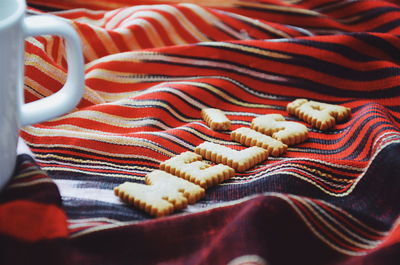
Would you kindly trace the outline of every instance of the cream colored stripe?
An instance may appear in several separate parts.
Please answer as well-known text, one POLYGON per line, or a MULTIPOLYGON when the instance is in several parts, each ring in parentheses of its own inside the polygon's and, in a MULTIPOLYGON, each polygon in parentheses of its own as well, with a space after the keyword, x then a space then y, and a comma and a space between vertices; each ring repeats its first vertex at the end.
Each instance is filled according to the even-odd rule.
POLYGON ((193 58, 175 57, 162 54, 149 54, 141 53, 137 55, 140 60, 156 61, 164 61, 170 63, 176 63, 185 64, 193 66, 206 66, 214 68, 218 68, 230 70, 246 75, 268 80, 285 82, 289 80, 281 76, 273 75, 265 73, 255 70, 252 68, 239 66, 229 63, 216 61, 212 60, 212 61, 193 58))
POLYGON ((43 35, 45 36, 41 36, 46 40, 46 48, 45 52, 49 55, 50 58, 52 55, 53 48, 54 42, 54 37, 49 35, 43 35))
POLYGON ((36 39, 35 37, 28 37, 27 39, 26 37, 26 41, 38 48, 44 51, 45 51, 44 44, 36 39))
POLYGON ((224 42, 204 42, 199 45, 206 46, 220 47, 233 49, 250 53, 257 55, 260 55, 272 58, 289 59, 293 57, 279 52, 275 52, 261 49, 260 48, 247 46, 234 43, 224 42))
POLYGON ((56 15, 69 14, 73 14, 73 15, 78 13, 93 14, 104 14, 105 12, 106 11, 98 10, 94 10, 83 8, 73 8, 75 9, 66 10, 56 11, 48 12, 56 15))
MULTIPOLYGON (((188 3, 192 3, 204 6, 215 7, 233 7, 236 1, 234 0, 168 0, 168 2, 181 3, 183 2, 188 3)), ((166 2, 163 0, 155 0, 153 1, 166 2)))
MULTIPOLYGON (((170 84, 168 83, 164 82, 164 83, 153 86, 143 90, 137 91, 113 93, 114 92, 98 92, 99 95, 105 100, 109 102, 113 102, 127 98, 136 97, 147 94, 151 93, 162 92, 169 92, 179 97, 194 106, 198 107, 199 109, 207 107, 207 106, 194 99, 181 91, 172 87, 165 86, 170 84)), ((133 81, 132 83, 137 81, 136 77, 132 77, 133 81)), ((138 78, 144 80, 149 80, 152 78, 142 78, 138 78)), ((180 84, 177 81, 176 84, 180 84)), ((172 85, 176 83, 171 83, 172 85)))
POLYGON ((105 165, 115 169, 123 169, 129 171, 129 172, 134 171, 144 171, 148 172, 154 169, 154 168, 142 166, 130 165, 122 165, 114 163, 112 163, 100 160, 86 159, 81 159, 68 156, 62 156, 50 153, 46 154, 35 153, 35 158, 37 158, 37 160, 42 161, 45 163, 49 163, 49 159, 54 159, 71 162, 76 164, 72 164, 70 165, 79 166, 80 168, 80 164, 86 165, 89 164, 105 165))
POLYGON ((169 111, 170 114, 181 121, 188 122, 192 122, 198 120, 196 119, 185 118, 174 110, 169 104, 155 100, 140 100, 130 99, 126 99, 118 102, 118 105, 122 105, 124 106, 128 105, 133 108, 137 108, 146 107, 149 105, 158 106, 158 107, 162 107, 169 111))
POLYGON ((133 26, 138 26, 142 28, 148 37, 153 47, 162 47, 166 46, 162 39, 161 39, 159 34, 152 24, 150 22, 143 18, 135 18, 131 20, 125 23, 125 22, 120 26, 126 28, 130 28, 133 26))
MULTIPOLYGON (((139 83, 140 81, 134 79, 136 78, 130 78, 133 74, 131 73, 127 73, 119 72, 111 70, 98 68, 94 68, 96 69, 91 70, 86 73, 85 78, 86 80, 91 79, 97 79, 104 80, 116 83, 120 83, 129 84, 139 83)), ((97 93, 108 94, 113 94, 115 93, 105 92, 100 91, 97 93)), ((139 93, 135 91, 133 92, 128 92, 127 95, 129 95, 129 93, 139 93)))
POLYGON ((118 220, 105 217, 92 217, 94 218, 89 218, 73 219, 69 219, 68 222, 70 225, 86 223, 100 222, 105 223, 122 224, 125 222, 118 220))
POLYGON ((142 49, 141 45, 138 42, 131 29, 121 28, 117 29, 114 31, 121 35, 124 41, 124 42, 131 51, 138 50, 142 49))
MULTIPOLYGON (((346 196, 352 193, 352 192, 358 184, 363 178, 366 172, 368 172, 369 167, 371 166, 372 162, 374 162, 378 154, 388 146, 395 143, 400 143, 400 138, 396 138, 392 140, 389 140, 388 142, 381 146, 379 146, 379 149, 374 153, 372 158, 369 159, 369 163, 362 174, 357 178, 353 184, 342 196, 346 196)), ((379 136, 375 141, 375 142, 379 142, 381 138, 385 137, 386 133, 384 134, 379 136)), ((397 137, 400 137, 400 133, 398 133, 397 137)))
POLYGON ((234 1, 239 5, 245 7, 250 7, 268 10, 273 11, 277 11, 289 13, 300 14, 312 16, 316 16, 314 17, 320 16, 320 13, 307 9, 303 9, 295 7, 287 6, 283 6, 270 4, 253 2, 247 1, 242 1, 238 0, 240 1, 234 1))
POLYGON ((230 94, 226 93, 221 89, 214 86, 206 83, 196 82, 189 82, 181 81, 183 82, 179 82, 179 84, 183 84, 195 86, 200 87, 213 92, 218 95, 222 97, 226 100, 236 105, 254 108, 272 109, 276 109, 276 106, 264 104, 249 103, 245 101, 241 101, 230 96, 230 94))
MULTIPOLYGON (((162 138, 171 140, 174 143, 183 145, 191 150, 194 149, 194 146, 185 142, 178 138, 174 136, 167 133, 155 132, 138 132, 138 134, 143 135, 156 135, 162 137, 162 138)), ((51 127, 55 129, 60 129, 73 131, 86 132, 93 133, 97 133, 102 136, 105 132, 101 130, 89 129, 82 127, 74 125, 66 124, 61 124, 63 125, 58 125, 51 127)), ((135 133, 131 133, 132 135, 137 134, 135 133)), ((118 135, 120 134, 115 134, 118 135)))
POLYGON ((106 12, 105 15, 106 22, 104 26, 105 26, 106 29, 114 29, 118 27, 123 21, 128 20, 129 17, 137 11, 150 6, 147 5, 140 5, 136 6, 133 6, 125 8, 117 9, 106 12))
POLYGON ((103 27, 105 20, 105 18, 103 17, 99 19, 97 19, 86 17, 78 17, 73 19, 75 22, 79 22, 80 23, 89 25, 97 27, 103 27))
MULTIPOLYGON (((336 206, 327 202, 319 200, 320 201, 324 203, 324 204, 345 216, 349 219, 356 223, 358 225, 369 231, 369 232, 383 237, 389 234, 389 231, 381 231, 373 228, 362 222, 347 212, 343 210, 343 209, 336 206)), ((296 195, 292 195, 293 197, 297 198, 300 197, 296 195)))
MULTIPOLYGON (((92 154, 97 155, 107 156, 111 158, 124 159, 124 158, 131 159, 139 159, 152 161, 157 164, 161 161, 154 158, 145 156, 138 154, 127 154, 115 153, 107 152, 90 148, 86 147, 82 147, 74 144, 70 145, 58 143, 51 143, 51 145, 47 144, 41 144, 30 142, 28 138, 23 140, 31 147, 40 149, 43 148, 47 149, 50 146, 54 148, 58 148, 68 150, 74 152, 74 150, 80 150, 80 151, 92 153, 92 154)), ((25 130, 26 129, 21 129, 24 131, 28 134, 30 133, 25 130)), ((36 157, 36 152, 35 155, 36 157)))
MULTIPOLYGON (((118 116, 98 111, 90 110, 83 110, 68 114, 51 121, 61 121, 65 119, 76 118, 89 120, 98 122, 117 127, 128 128, 133 128, 145 126, 154 125, 163 129, 166 130, 173 128, 166 125, 162 122, 158 120, 150 118, 145 119, 141 118, 129 118, 121 116, 118 116)), ((98 131, 104 133, 104 131, 100 130, 98 131)))
MULTIPOLYGON (((290 175, 301 176, 301 179, 306 180, 307 178, 307 182, 311 183, 315 186, 320 188, 322 190, 328 192, 326 189, 319 184, 313 180, 312 180, 307 177, 297 173, 289 172, 289 170, 294 169, 303 172, 308 175, 308 173, 303 171, 302 169, 295 164, 291 164, 287 163, 289 164, 284 164, 282 165, 269 167, 263 170, 256 174, 254 174, 248 177, 249 178, 243 177, 233 177, 230 179, 235 180, 246 180, 246 182, 244 183, 229 183, 235 185, 240 184, 238 185, 243 184, 257 180, 261 177, 263 178, 268 177, 279 174, 283 172, 290 175), (272 173, 273 174, 268 174, 268 173, 272 173)), ((317 176, 313 176, 313 177, 322 182, 330 186, 333 186, 337 188, 342 189, 348 185, 344 185, 338 184, 330 182, 329 180, 323 179, 317 176)), ((227 182, 226 185, 230 185, 227 182)))
MULTIPOLYGON (((120 172, 116 173, 106 172, 93 171, 93 169, 100 170, 121 171, 126 172, 126 175, 132 175, 127 173, 131 173, 141 174, 145 175, 150 171, 154 170, 154 168, 149 168, 145 170, 128 169, 116 168, 113 166, 100 166, 83 164, 69 163, 65 161, 59 161, 47 159, 45 160, 38 159, 38 161, 44 162, 52 167, 56 165, 59 165, 64 168, 69 168, 73 169, 78 170, 85 173, 91 172, 96 173, 108 175, 109 174, 118 174, 125 175, 125 174, 120 172)), ((60 159, 64 160, 63 158, 60 159)))
POLYGON ((87 86, 85 86, 83 95, 82 97, 87 100, 91 103, 97 105, 97 104, 101 104, 105 103, 105 101, 96 91, 92 89, 87 86))
MULTIPOLYGON (((27 76, 25 76, 25 78, 24 83, 29 86, 24 87, 33 94, 34 94, 39 98, 45 97, 50 95, 54 93, 45 87, 38 83, 34 80, 27 76)), ((85 86, 85 88, 82 97, 83 98, 93 104, 100 104, 105 103, 104 99, 99 96, 96 92, 89 88, 85 86)), ((78 108, 74 108, 75 111, 78 108)))
POLYGON ((93 226, 84 230, 80 231, 76 233, 71 234, 69 237, 71 238, 75 238, 79 237, 96 232, 102 231, 115 228, 122 226, 123 225, 117 224, 108 224, 106 225, 101 225, 93 226))
POLYGON ((172 87, 169 86, 172 85, 179 85, 183 83, 179 82, 163 82, 163 83, 153 86, 145 90, 141 91, 137 94, 137 96, 146 95, 146 94, 162 92, 167 92, 171 93, 180 98, 186 102, 190 105, 196 107, 200 109, 207 107, 209 107, 199 102, 197 98, 194 98, 189 95, 184 93, 180 90, 176 88, 172 87))
MULTIPOLYGON (((295 211, 314 235, 315 235, 322 241, 330 247, 335 250, 341 253, 352 256, 361 256, 367 254, 367 252, 365 251, 358 252, 343 248, 340 246, 330 241, 326 238, 324 234, 322 234, 315 228, 313 224, 311 224, 308 218, 288 197, 280 195, 281 194, 276 194, 275 196, 280 198, 287 202, 295 211)), ((299 201, 302 199, 298 198, 296 199, 299 201)))
POLYGON ((298 4, 303 1, 305 0, 281 0, 284 2, 288 4, 298 4))
POLYGON ((59 189, 61 196, 64 200, 68 200, 71 198, 81 200, 97 201, 104 202, 109 204, 118 205, 122 204, 122 201, 118 197, 114 195, 113 189, 102 189, 91 187, 87 185, 89 182, 78 181, 72 180, 68 180, 56 179, 55 182, 59 189), (81 186, 85 186, 82 189, 81 186))
POLYGON ((156 8, 165 11, 169 12, 172 15, 177 19, 178 23, 180 23, 184 29, 198 41, 200 42, 203 41, 212 41, 202 32, 186 17, 184 13, 183 13, 177 8, 173 6, 169 5, 158 5, 160 6, 156 6, 156 8))
POLYGON ((89 24, 95 26, 102 27, 100 26, 104 25, 105 19, 104 15, 105 11, 92 10, 83 8, 73 8, 75 9, 58 11, 48 12, 50 13, 59 16, 63 17, 68 14, 68 17, 73 17, 71 20, 85 24, 89 24), (102 16, 98 18, 93 18, 88 16, 91 14, 94 15, 98 15, 98 14, 102 15, 102 16))
MULTIPOLYGON (((126 96, 130 97, 142 95, 147 94, 150 92, 157 91, 158 87, 162 86, 177 85, 188 85, 200 87, 209 91, 211 91, 218 95, 222 97, 226 100, 236 105, 254 108, 274 109, 278 108, 273 105, 250 103, 233 98, 230 94, 226 93, 221 89, 209 84, 200 82, 179 81, 177 82, 170 82, 161 84, 154 87, 150 89, 144 91, 134 92, 132 94, 128 94, 124 93, 120 95, 113 95, 110 93, 100 93, 106 100, 111 101, 122 99, 126 96)), ((135 76, 135 74, 129 73, 118 72, 102 69, 96 69, 87 73, 86 78, 101 79, 117 83, 133 83, 142 82, 147 79, 143 76, 135 76)), ((174 89, 169 87, 168 87, 162 89, 174 89)), ((178 94, 176 89, 174 94, 178 94)), ((147 80, 151 80, 150 76, 147 80)), ((181 91, 178 93, 182 95, 181 91)))
MULTIPOLYGON (((276 170, 272 172, 271 173, 271 174, 266 175, 265 172, 261 172, 257 174, 252 176, 253 178, 249 180, 248 180, 244 183, 222 183, 219 185, 242 185, 246 184, 250 182, 256 181, 258 176, 265 177, 270 177, 276 175, 280 175, 281 171, 285 173, 284 174, 293 176, 311 184, 316 188, 329 195, 335 197, 345 197, 344 193, 337 193, 327 190, 322 186, 316 183, 315 181, 308 178, 300 174, 293 172, 289 172, 285 170, 276 170)), ((328 184, 332 185, 331 183, 328 184)))
POLYGON ((141 62, 137 55, 143 53, 155 54, 155 53, 139 51, 133 52, 128 51, 130 52, 123 52, 102 57, 96 59, 86 64, 85 69, 89 71, 86 75, 91 72, 91 71, 95 71, 98 69, 89 70, 91 68, 98 65, 99 64, 110 62, 131 62, 136 63, 141 62))
MULTIPOLYGON (((221 80, 226 81, 238 87, 247 92, 257 96, 261 98, 276 99, 287 100, 291 100, 286 97, 263 93, 262 92, 253 90, 243 84, 239 82, 234 79, 224 76, 213 75, 197 77, 198 76, 178 77, 159 76, 147 75, 137 75, 132 77, 132 82, 136 82, 135 83, 148 81, 155 82, 163 82, 167 81, 179 84, 180 81, 191 80, 206 79, 221 80)), ((91 67, 95 66, 99 62, 98 60, 91 63, 91 67)), ((91 70, 87 72, 96 71, 97 69, 91 70)), ((96 74, 91 77, 95 78, 96 74)), ((106 60, 101 62, 108 62, 106 60)), ((161 86, 164 84, 158 84, 161 86)), ((98 74, 102 72, 97 72, 98 74)), ((139 93, 138 91, 134 93, 139 93)))
POLYGON ((39 137, 64 137, 81 139, 98 141, 100 142, 119 145, 133 146, 146 148, 160 153, 166 155, 171 156, 175 155, 175 154, 160 146, 152 141, 141 138, 132 137, 128 137, 120 135, 106 134, 99 135, 99 134, 89 132, 75 131, 59 129, 51 129, 41 128, 30 126, 25 127, 25 131, 30 134, 39 137))
POLYGON ((75 169, 73 169, 69 167, 62 167, 64 166, 57 167, 43 166, 43 170, 50 171, 56 171, 67 172, 65 171, 71 172, 80 173, 88 175, 100 176, 107 177, 112 177, 125 179, 130 180, 138 180, 142 181, 143 179, 142 177, 138 177, 130 175, 120 174, 109 174, 98 172, 86 171, 75 169))
POLYGON ((71 231, 72 229, 87 228, 97 226, 107 225, 111 224, 118 225, 124 224, 123 223, 117 220, 107 218, 103 217, 105 218, 87 218, 80 220, 73 220, 69 219, 68 222, 69 223, 68 227, 71 231))
POLYGON ((25 52, 25 65, 29 65, 34 67, 38 69, 43 73, 55 80, 61 83, 65 83, 66 79, 66 73, 62 70, 60 68, 56 67, 53 65, 44 60, 39 56, 38 55, 25 52))
MULTIPOLYGON (((180 127, 179 130, 190 132, 190 133, 195 135, 201 139, 205 141, 209 141, 215 143, 224 144, 228 144, 232 145, 232 143, 234 142, 227 140, 223 140, 216 138, 216 136, 215 135, 211 136, 209 136, 193 128, 184 126, 185 127, 180 127)), ((234 145, 236 145, 237 144, 233 144, 234 145)))
POLYGON ((236 19, 247 22, 248 23, 254 25, 274 34, 279 36, 283 38, 292 38, 292 36, 283 31, 282 31, 271 26, 265 23, 260 22, 259 20, 248 17, 234 13, 229 12, 219 11, 220 12, 236 19))
POLYGON ((309 210, 313 215, 315 217, 323 223, 323 226, 331 231, 337 236, 341 238, 341 239, 345 241, 344 244, 349 244, 349 243, 358 248, 365 249, 365 250, 370 249, 375 247, 373 246, 364 244, 357 242, 346 236, 342 233, 339 231, 329 223, 313 208, 303 199, 298 201, 309 210))
POLYGON ((63 62, 64 55, 66 55, 66 47, 65 47, 63 39, 61 39, 58 46, 57 57, 56 59, 55 57, 56 64, 60 66, 62 65, 62 60, 63 62))
POLYGON ((37 179, 29 182, 25 182, 21 183, 12 184, 6 187, 9 189, 24 187, 28 187, 40 184, 46 183, 50 183, 54 184, 53 180, 49 178, 44 178, 40 179, 37 179))
POLYGON ((39 174, 47 174, 44 171, 40 170, 34 170, 30 171, 14 176, 13 179, 20 179, 29 177, 39 174))
POLYGON ((117 46, 116 45, 114 41, 106 30, 102 28, 98 27, 97 27, 93 29, 95 30, 94 31, 97 36, 101 41, 103 45, 109 54, 112 54, 121 52, 117 46))
MULTIPOLYGON (((25 53, 25 64, 30 65, 38 69, 43 73, 49 77, 63 84, 65 83, 67 74, 59 68, 51 64, 44 60, 39 56, 35 54, 25 53)), ((48 89, 40 84, 36 81, 25 75, 25 82, 32 88, 36 90, 41 94, 45 96, 48 96, 54 93, 48 89)), ((85 87, 83 98, 94 104, 104 103, 104 100, 97 95, 94 91, 87 87, 85 87)))
POLYGON ((85 57, 87 61, 92 61, 98 58, 99 57, 95 50, 93 48, 88 41, 85 35, 81 32, 78 24, 76 23, 71 23, 75 30, 79 35, 80 39, 82 43, 82 48, 84 56, 85 57))
MULTIPOLYGON (((319 213, 323 215, 343 230, 350 234, 354 237, 361 241, 366 243, 367 245, 356 243, 358 244, 352 243, 356 241, 354 241, 339 231, 339 236, 342 237, 348 242, 358 247, 368 249, 373 248, 378 245, 381 241, 382 240, 369 240, 364 237, 361 237, 360 234, 357 234, 349 229, 341 223, 331 215, 329 214, 322 208, 318 205, 312 201, 308 199, 304 199, 309 204, 313 206, 313 208, 316 208, 318 212, 319 213)), ((318 214, 317 218, 318 217, 321 221, 325 223, 325 221, 322 221, 323 217, 318 214)))
POLYGON ((174 143, 179 144, 185 147, 190 150, 194 150, 195 146, 185 141, 178 138, 171 134, 163 132, 146 132, 143 134, 156 135, 162 137, 162 138, 171 140, 174 143))
POLYGON ((26 87, 27 90, 34 94, 39 98, 41 98, 44 96, 48 96, 52 94, 53 92, 48 89, 35 81, 28 76, 25 76, 25 80, 24 81, 27 86, 26 87))
POLYGON ((187 42, 183 40, 172 24, 161 14, 157 12, 153 11, 146 10, 144 11, 138 11, 138 12, 134 14, 138 16, 148 17, 153 19, 159 22, 163 27, 169 37, 175 45, 182 45, 187 43, 187 42))
POLYGON ((205 23, 216 26, 216 27, 225 32, 233 36, 237 39, 249 39, 248 35, 242 34, 234 30, 222 22, 221 23, 220 19, 215 16, 211 13, 206 10, 202 7, 198 5, 187 3, 185 3, 179 4, 191 10, 198 15, 198 17, 202 19, 205 23))
POLYGON ((122 165, 98 160, 88 159, 81 159, 68 156, 62 156, 54 154, 44 154, 46 155, 39 154, 35 154, 35 159, 43 162, 47 164, 52 163, 62 165, 69 165, 75 167, 81 167, 101 169, 105 169, 120 170, 128 172, 144 173, 143 172, 147 173, 155 169, 151 167, 122 165), (57 161, 53 159, 59 160, 57 161))

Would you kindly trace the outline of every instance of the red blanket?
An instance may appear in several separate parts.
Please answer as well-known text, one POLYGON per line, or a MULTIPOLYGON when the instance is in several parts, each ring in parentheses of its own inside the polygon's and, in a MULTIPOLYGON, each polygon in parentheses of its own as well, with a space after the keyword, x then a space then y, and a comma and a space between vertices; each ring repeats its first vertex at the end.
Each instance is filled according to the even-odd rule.
MULTIPOLYGON (((86 64, 84 96, 77 108, 63 117, 21 129, 21 135, 35 155, 35 161, 28 155, 19 155, 15 177, 0 194, 0 264, 296 264, 303 265, 342 264, 399 264, 400 260, 400 55, 400 6, 397 1, 305 0, 159 1, 95 0, 31 0, 29 13, 49 13, 69 20, 81 36, 86 64), (250 125, 252 119, 263 114, 278 113, 287 119, 307 125, 310 137, 306 142, 290 147, 283 156, 274 157, 207 190, 203 199, 185 209, 161 218, 155 218, 119 200, 113 193, 113 188, 126 181, 144 183, 144 176, 159 167, 160 162, 185 151, 191 151, 203 141, 211 141, 239 150, 245 147, 230 140, 229 132, 211 130, 200 117, 200 110, 206 107, 222 109, 232 122, 232 129, 250 125), (351 107, 351 117, 327 131, 318 130, 286 112, 286 105, 298 97, 351 107)), ((63 41, 55 36, 40 36, 26 40, 26 65, 25 94, 28 102, 53 93, 62 87, 67 72, 63 41)))

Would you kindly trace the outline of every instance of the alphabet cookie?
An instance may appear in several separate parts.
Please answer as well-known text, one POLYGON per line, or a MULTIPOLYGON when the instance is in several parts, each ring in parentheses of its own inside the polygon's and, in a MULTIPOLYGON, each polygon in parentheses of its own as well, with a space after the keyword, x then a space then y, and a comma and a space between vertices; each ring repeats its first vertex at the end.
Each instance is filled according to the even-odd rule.
POLYGON ((188 203, 192 204, 194 203, 204 196, 205 190, 199 186, 183 179, 179 178, 164 171, 156 170, 146 175, 145 180, 147 185, 129 182, 126 182, 114 188, 114 193, 122 200, 143 210, 151 215, 159 217, 167 215, 176 210, 182 209, 186 207, 188 203))
POLYGON ((230 129, 231 123, 231 122, 226 116, 223 111, 213 108, 206 108, 201 110, 201 114, 202 118, 212 130, 226 130, 230 129))
POLYGON ((251 124, 251 128, 259 132, 269 135, 273 138, 282 142, 287 145, 292 145, 304 142, 308 137, 308 130, 306 126, 297 122, 286 121, 282 115, 278 114, 268 114, 257 117, 253 119, 251 124))
POLYGON ((242 172, 267 159, 268 155, 268 151, 265 149, 260 147, 254 146, 248 148, 240 151, 229 148, 221 145, 206 141, 199 145, 195 149, 195 153, 199 154, 205 159, 212 161, 216 163, 221 163, 233 168, 236 171, 242 172))
POLYGON ((326 130, 330 128, 334 127, 337 121, 341 121, 347 119, 351 113, 351 109, 343 106, 336 105, 330 104, 314 101, 309 101, 306 99, 297 99, 287 105, 287 111, 291 114, 305 121, 314 127, 321 130, 326 130))
POLYGON ((231 139, 240 143, 246 146, 258 146, 268 150, 268 153, 273 156, 278 156, 286 152, 287 148, 287 145, 278 140, 249 128, 247 127, 241 127, 231 132, 231 139))
POLYGON ((235 172, 231 167, 224 165, 220 164, 213 166, 202 161, 202 156, 193 152, 187 151, 171 158, 165 161, 160 164, 160 169, 196 184, 204 188, 207 188, 218 184, 229 178, 233 177, 235 172))

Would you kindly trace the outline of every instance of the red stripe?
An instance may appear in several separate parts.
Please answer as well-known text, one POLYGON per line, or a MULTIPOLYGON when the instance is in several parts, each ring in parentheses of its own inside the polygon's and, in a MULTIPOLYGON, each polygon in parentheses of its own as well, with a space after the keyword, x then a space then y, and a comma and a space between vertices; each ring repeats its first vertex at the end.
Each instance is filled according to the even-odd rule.
POLYGON ((53 205, 46 205, 34 202, 17 200, 0 205, 0 233, 18 238, 22 240, 29 241, 67 237, 68 233, 66 218, 64 211, 53 205))

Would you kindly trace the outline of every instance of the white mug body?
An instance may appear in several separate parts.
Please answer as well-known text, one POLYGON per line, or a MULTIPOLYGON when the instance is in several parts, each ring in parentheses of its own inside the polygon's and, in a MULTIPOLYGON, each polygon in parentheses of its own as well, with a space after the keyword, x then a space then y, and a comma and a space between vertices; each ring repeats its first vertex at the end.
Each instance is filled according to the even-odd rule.
POLYGON ((48 120, 64 114, 74 108, 80 100, 83 93, 84 83, 83 57, 80 39, 73 27, 66 22, 53 16, 40 15, 36 16, 25 16, 26 5, 25 0, 0 0, 0 119, 0 190, 8 182, 14 171, 16 160, 16 153, 20 127, 48 120), (68 70, 66 81, 63 87, 58 91, 50 96, 28 103, 24 103, 23 91, 24 87, 24 59, 25 49, 24 45, 26 36, 43 35, 45 34, 58 35, 64 38, 66 43, 68 70))
POLYGON ((1 93, 0 100, 0 187, 3 187, 13 173, 16 159, 16 150, 18 138, 19 123, 20 101, 22 91, 24 62, 23 60, 24 50, 23 17, 24 17, 25 3, 22 1, 1 0, 0 3, 0 89, 1 93))

